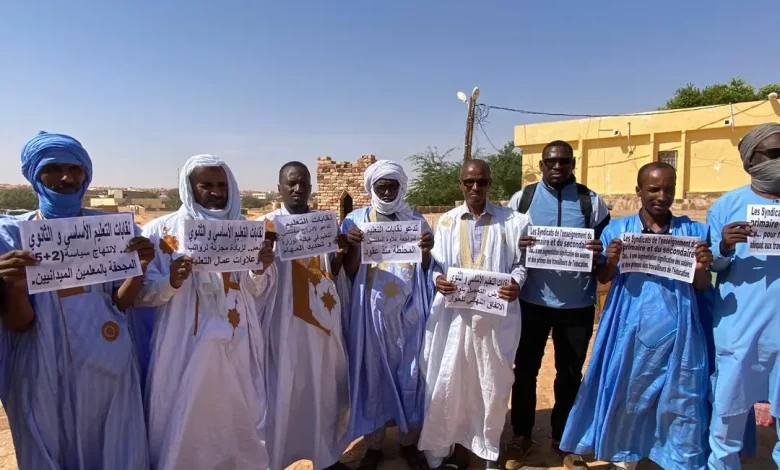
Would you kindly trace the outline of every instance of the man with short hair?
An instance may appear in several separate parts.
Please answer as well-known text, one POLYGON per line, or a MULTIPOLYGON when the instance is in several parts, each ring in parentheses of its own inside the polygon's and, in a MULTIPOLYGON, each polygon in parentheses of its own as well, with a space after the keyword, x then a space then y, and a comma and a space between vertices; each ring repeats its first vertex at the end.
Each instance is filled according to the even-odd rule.
MULTIPOLYGON (((139 374, 126 314, 142 286, 142 277, 29 295, 27 288, 26 268, 38 264, 20 239, 20 225, 24 221, 105 215, 97 211, 82 208, 84 195, 92 179, 92 161, 80 142, 70 136, 43 132, 26 143, 22 151, 22 172, 37 194, 39 209, 21 216, 0 218, 0 277, 5 290, 0 307, 0 397, 9 422, 19 469, 120 469, 133 470, 150 467, 139 374)), ((149 239, 137 236, 129 241, 128 251, 137 251, 144 273, 155 254, 149 239)))
MULTIPOLYGON (((766 206, 757 210, 766 214, 766 225, 780 214, 780 124, 772 123, 756 127, 745 135, 738 147, 745 171, 750 175, 750 184, 726 193, 712 205, 708 213, 714 260, 713 271, 717 272, 716 295, 713 315, 716 370, 713 376, 713 406, 709 441, 712 452, 708 462, 709 468, 734 470, 741 468, 738 454, 743 447, 743 435, 750 410, 756 402, 769 401, 771 416, 780 417, 780 346, 777 334, 780 329, 780 261, 776 255, 752 254, 747 240, 758 229, 748 221, 748 205, 766 206)), ((780 443, 774 447, 773 459, 780 468, 780 443)), ((778 244, 777 238, 756 239, 778 244)))
MULTIPOLYGON (((600 282, 611 283, 609 296, 603 311, 586 375, 570 414, 560 448, 580 455, 594 454, 597 460, 612 462, 612 468, 634 470, 641 459, 648 457, 665 469, 691 470, 704 468, 706 461, 707 398, 708 393, 707 344, 696 293, 708 290, 711 280, 709 269, 712 258, 708 245, 708 230, 705 224, 692 221, 686 216, 674 216, 670 210, 675 198, 676 172, 671 165, 661 162, 645 164, 638 172, 636 192, 642 204, 638 215, 612 220, 601 235, 602 243, 607 246, 606 258, 600 260, 596 273, 600 282), (692 283, 649 274, 621 271, 622 236, 626 233, 698 238, 694 247, 695 271, 692 283)), ((585 465, 579 457, 567 456, 564 462, 567 468, 585 465)))
POLYGON ((439 220, 432 254, 436 262, 434 278, 437 291, 426 326, 424 349, 421 366, 426 385, 425 417, 418 447, 425 452, 431 467, 436 467, 445 458, 445 468, 464 470, 469 462, 464 447, 483 459, 487 470, 497 470, 501 435, 504 426, 513 379, 512 362, 521 331, 521 313, 517 298, 527 275, 517 242, 527 229, 528 216, 490 203, 486 198, 492 181, 489 164, 481 160, 470 160, 463 165, 460 177, 460 187, 465 199, 464 204, 444 214, 439 220), (499 288, 498 295, 508 303, 505 316, 466 309, 445 307, 445 297, 456 293, 456 285, 446 279, 449 267, 480 270, 511 275, 511 283, 499 288))
POLYGON ((376 469, 383 458, 382 449, 388 424, 393 423, 401 429, 401 453, 411 470, 425 467, 424 458, 415 446, 422 423, 425 387, 419 371, 419 359, 428 315, 433 295, 433 288, 430 252, 434 238, 424 217, 409 207, 405 200, 408 179, 401 165, 390 160, 380 160, 368 167, 364 174, 365 189, 371 197, 371 205, 348 214, 341 227, 352 247, 345 256, 344 269, 353 282, 350 305, 348 347, 350 367, 351 403, 350 440, 364 436, 368 449, 358 468, 362 470, 376 469), (361 245, 365 237, 361 227, 364 223, 375 222, 414 221, 420 220, 423 233, 419 242, 422 253, 422 263, 383 263, 361 264, 361 245))
MULTIPOLYGON (((349 400, 348 365, 342 333, 342 306, 348 301, 349 291, 346 278, 340 270, 344 254, 349 248, 346 237, 339 235, 338 240, 340 251, 334 254, 284 261, 277 257, 274 262, 278 275, 276 296, 264 305, 263 325, 269 343, 268 376, 270 433, 268 442, 272 469, 283 469, 300 459, 312 460, 314 470, 328 469, 337 470, 348 469, 338 460, 349 443, 344 440, 349 420, 349 400)), ((300 162, 288 162, 280 168, 278 189, 283 201, 281 208, 261 217, 270 232, 278 232, 275 222, 276 216, 310 213, 311 178, 308 168, 300 162)))
MULTIPOLYGON (((562 458, 566 455, 557 448, 582 378, 582 371, 593 330, 595 311, 596 280, 593 272, 575 272, 529 268, 526 281, 520 294, 520 301, 523 314, 523 334, 518 345, 514 371, 515 377, 511 400, 511 419, 514 437, 510 441, 506 469, 519 469, 532 449, 532 431, 535 423, 537 380, 548 338, 551 331, 555 352, 556 379, 554 385, 555 402, 551 416, 553 448, 562 458)), ((563 141, 554 141, 544 147, 540 164, 542 179, 512 196, 509 207, 519 212, 529 214, 532 225, 594 229, 595 237, 585 245, 598 257, 603 249, 599 239, 601 232, 611 220, 607 206, 600 196, 577 182, 573 173, 576 163, 571 145, 563 141)), ((525 236, 519 241, 522 251, 534 244, 534 237, 525 236)))
POLYGON ((150 448, 152 467, 163 470, 209 470, 213 469, 266 470, 271 468, 265 443, 266 438, 265 341, 262 333, 257 305, 273 297, 275 277, 272 243, 267 241, 257 255, 265 268, 261 271, 242 271, 229 273, 193 272, 193 258, 179 252, 186 238, 185 225, 188 221, 242 221, 240 191, 231 171, 225 162, 213 155, 196 155, 185 163, 179 178, 179 192, 182 203, 180 210, 152 221, 143 228, 156 246, 157 256, 149 271, 139 304, 146 307, 157 307, 146 391, 150 448))

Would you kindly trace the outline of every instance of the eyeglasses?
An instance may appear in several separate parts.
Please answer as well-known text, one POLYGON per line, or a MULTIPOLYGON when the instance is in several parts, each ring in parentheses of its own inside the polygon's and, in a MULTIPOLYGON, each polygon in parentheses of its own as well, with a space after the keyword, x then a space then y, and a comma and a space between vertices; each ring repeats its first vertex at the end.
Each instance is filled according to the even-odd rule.
POLYGON ((480 179, 469 179, 461 180, 461 183, 465 186, 470 188, 474 186, 476 184, 478 184, 478 187, 484 187, 489 185, 491 181, 491 179, 487 178, 482 178, 480 179))
POLYGON ((545 158, 541 160, 547 168, 554 168, 557 164, 563 167, 571 165, 573 161, 573 157, 566 157, 562 158, 545 158))

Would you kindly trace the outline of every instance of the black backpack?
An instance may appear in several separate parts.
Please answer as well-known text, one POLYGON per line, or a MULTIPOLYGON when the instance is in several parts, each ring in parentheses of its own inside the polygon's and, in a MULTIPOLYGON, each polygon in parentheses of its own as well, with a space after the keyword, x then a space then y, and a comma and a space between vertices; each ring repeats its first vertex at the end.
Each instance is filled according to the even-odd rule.
MULTIPOLYGON (((585 220, 585 228, 591 228, 591 220, 593 212, 592 202, 591 198, 590 191, 586 186, 576 182, 577 191, 581 209, 583 215, 585 220)), ((533 183, 523 188, 523 190, 517 211, 524 214, 526 213, 530 207, 533 197, 537 187, 538 183, 533 183)))

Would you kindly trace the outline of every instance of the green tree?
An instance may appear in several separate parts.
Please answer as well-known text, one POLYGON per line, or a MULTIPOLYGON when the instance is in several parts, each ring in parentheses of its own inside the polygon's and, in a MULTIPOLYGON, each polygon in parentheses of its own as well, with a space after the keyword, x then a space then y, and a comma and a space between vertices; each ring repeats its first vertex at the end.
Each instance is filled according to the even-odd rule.
POLYGON ((168 198, 165 202, 165 209, 172 211, 178 210, 181 206, 182 203, 180 198, 178 189, 170 189, 165 192, 168 198))
POLYGON ((441 154, 436 147, 429 147, 426 151, 411 156, 406 159, 413 165, 416 176, 410 185, 407 195, 407 202, 412 206, 452 205, 454 201, 463 199, 459 186, 460 163, 447 160, 456 148, 451 148, 441 154))
POLYGON ((36 195, 32 188, 28 187, 18 187, 0 190, 0 209, 15 209, 34 210, 38 208, 38 200, 36 195))
POLYGON ((267 203, 251 195, 246 195, 242 197, 242 207, 248 209, 252 209, 264 207, 267 203))
POLYGON ((492 185, 490 193, 490 199, 494 201, 508 201, 515 192, 519 191, 522 187, 522 153, 516 151, 513 141, 508 141, 498 153, 484 157, 491 167, 492 181, 492 185))
POLYGON ((757 89, 743 78, 737 77, 732 79, 727 83, 717 83, 701 89, 690 83, 683 87, 677 89, 673 95, 661 109, 681 109, 702 106, 721 105, 753 101, 765 100, 771 92, 780 92, 780 84, 769 84, 757 89))

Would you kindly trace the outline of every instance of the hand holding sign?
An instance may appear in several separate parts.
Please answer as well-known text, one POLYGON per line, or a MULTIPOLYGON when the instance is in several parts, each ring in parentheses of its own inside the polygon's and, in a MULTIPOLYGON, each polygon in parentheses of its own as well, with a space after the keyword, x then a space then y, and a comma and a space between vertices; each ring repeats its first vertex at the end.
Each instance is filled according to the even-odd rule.
POLYGON ((140 260, 140 265, 143 273, 146 273, 149 264, 154 258, 155 254, 155 250, 154 246, 148 238, 138 236, 129 241, 127 249, 125 251, 126 253, 137 252, 140 260))
POLYGON ((29 266, 36 266, 40 263, 36 259, 33 253, 19 250, 14 250, 0 256, 0 277, 2 277, 9 289, 17 289, 25 287, 27 283, 27 272, 26 268, 29 266))
POLYGON ((701 241, 695 245, 696 253, 696 262, 697 260, 696 269, 699 270, 705 270, 709 268, 713 260, 713 256, 707 242, 701 241))
POLYGON ((525 250, 530 247, 533 247, 536 241, 536 238, 532 236, 524 235, 519 238, 518 243, 518 248, 521 250, 525 250))
POLYGON ((449 281, 445 275, 441 275, 436 278, 435 283, 438 292, 445 296, 448 295, 456 293, 456 286, 453 282, 449 281))
POLYGON ((262 247, 258 255, 259 263, 263 265, 264 269, 271 265, 274 261, 273 241, 269 240, 265 240, 262 245, 262 247))
POLYGON ((720 249, 722 253, 729 253, 734 250, 738 243, 745 243, 752 234, 751 225, 749 222, 734 222, 725 226, 722 230, 722 237, 720 249))
POLYGON ((616 238, 611 241, 607 248, 606 253, 607 263, 612 266, 618 266, 622 254, 623 244, 621 239, 616 238))
POLYGON ((182 256, 171 261, 169 281, 171 286, 176 289, 180 288, 189 277, 192 271, 193 259, 188 256, 182 256))
POLYGON ((593 252, 593 260, 597 259, 602 253, 604 249, 602 241, 597 239, 593 239, 595 240, 590 240, 586 242, 585 247, 593 252))
POLYGON ((510 283, 506 285, 501 286, 498 290, 499 298, 511 302, 517 299, 519 295, 520 291, 519 285, 512 279, 510 283))
POLYGON ((356 226, 351 226, 348 230, 346 235, 348 243, 353 246, 358 246, 362 243, 364 239, 364 235, 362 231, 356 226))

